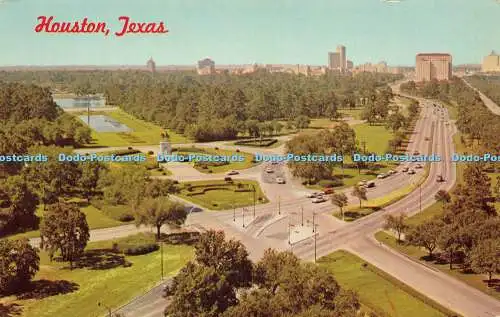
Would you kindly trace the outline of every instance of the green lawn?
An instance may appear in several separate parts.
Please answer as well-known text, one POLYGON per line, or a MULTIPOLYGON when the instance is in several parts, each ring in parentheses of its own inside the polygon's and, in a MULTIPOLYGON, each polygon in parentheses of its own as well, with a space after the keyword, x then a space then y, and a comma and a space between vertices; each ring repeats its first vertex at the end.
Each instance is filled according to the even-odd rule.
MULTIPOLYGON (((118 133, 112 132, 97 132, 92 130, 93 143, 89 146, 122 146, 145 145, 158 145, 161 139, 162 128, 154 124, 139 119, 119 109, 119 110, 107 112, 91 112, 91 115, 106 115, 111 117, 119 122, 125 124, 134 131, 130 132, 122 132, 118 133)), ((170 138, 170 142, 175 143, 186 143, 191 141, 186 138, 172 131, 167 130, 170 138)), ((75 115, 80 115, 80 113, 75 113, 75 115)))
POLYGON ((351 117, 357 120, 361 120, 362 113, 364 108, 362 107, 358 108, 350 109, 339 109, 338 112, 344 117, 351 117))
POLYGON ((214 210, 228 210, 234 208, 232 207, 238 208, 242 207, 253 206, 253 201, 254 194, 250 189, 253 184, 256 190, 256 204, 268 203, 268 199, 261 190, 258 182, 243 180, 235 180, 233 184, 230 184, 222 180, 215 180, 213 181, 199 181, 182 183, 180 194, 178 196, 206 208, 214 210), (203 193, 190 196, 189 194, 195 192, 200 192, 209 187, 205 185, 218 185, 203 193), (242 186, 249 189, 249 191, 233 191, 237 188, 237 184, 242 184, 242 186), (188 184, 194 187, 191 193, 188 189, 188 184))
POLYGON ((374 125, 370 126, 367 122, 362 124, 356 125, 352 127, 355 131, 357 139, 361 147, 363 141, 366 142, 366 150, 369 152, 374 152, 378 154, 383 154, 387 149, 389 140, 391 140, 393 136, 393 133, 383 125, 374 125))
POLYGON ((363 305, 375 312, 378 316, 405 317, 424 317, 445 316, 452 314, 435 302, 395 279, 370 264, 365 262, 361 259, 345 251, 337 251, 327 256, 319 259, 319 265, 326 267, 329 271, 333 273, 336 279, 343 288, 351 289, 357 292, 363 305))
POLYGON ((375 238, 379 241, 398 251, 426 264, 436 268, 445 273, 459 279, 473 287, 500 300, 500 291, 495 289, 494 287, 488 287, 486 282, 487 278, 487 275, 469 273, 467 274, 463 273, 456 263, 451 271, 448 263, 441 264, 434 261, 429 261, 421 258, 429 254, 425 250, 417 247, 407 245, 403 243, 397 243, 396 238, 383 231, 381 231, 375 234, 375 238))
MULTIPOLYGON (((112 227, 116 226, 123 225, 123 223, 108 216, 102 212, 98 209, 91 205, 87 205, 83 200, 74 200, 79 201, 82 205, 81 210, 86 216, 87 222, 90 229, 96 229, 112 227)), ((22 233, 11 236, 13 238, 19 238, 23 237, 30 238, 39 237, 40 235, 39 229, 22 233)), ((43 217, 43 206, 39 205, 37 209, 36 214, 39 218, 43 217)))
MULTIPOLYGON (((138 256, 124 256, 107 251, 112 245, 111 240, 89 244, 86 251, 91 250, 96 261, 93 266, 89 265, 71 271, 68 267, 68 263, 50 262, 46 253, 41 251, 41 267, 35 279, 40 280, 50 280, 43 283, 48 287, 66 287, 76 289, 66 294, 53 295, 40 299, 21 299, 17 300, 13 297, 0 299, 0 302, 18 304, 22 310, 22 316, 30 316, 45 317, 60 316, 83 317, 104 316, 107 312, 105 308, 97 306, 99 301, 110 307, 116 308, 128 302, 135 297, 144 293, 160 281, 160 265, 161 256, 160 251, 138 256), (132 264, 128 267, 124 266, 125 261, 132 264), (100 267, 100 265, 109 267, 100 267)), ((163 249, 165 276, 173 276, 188 261, 193 257, 193 249, 187 246, 179 245, 165 245, 163 249)))

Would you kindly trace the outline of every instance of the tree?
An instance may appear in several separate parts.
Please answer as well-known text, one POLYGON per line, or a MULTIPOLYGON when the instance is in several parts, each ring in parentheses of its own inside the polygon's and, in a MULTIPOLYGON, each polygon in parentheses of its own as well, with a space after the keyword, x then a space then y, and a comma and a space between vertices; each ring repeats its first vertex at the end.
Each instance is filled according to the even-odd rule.
POLYGON ((387 123, 387 127, 391 129, 394 133, 403 127, 404 127, 406 120, 405 116, 399 112, 394 112, 388 116, 387 123))
POLYGON ((276 292, 281 282, 281 275, 286 268, 297 267, 301 264, 299 260, 292 252, 279 252, 273 249, 266 249, 261 260, 256 264, 254 272, 254 278, 255 282, 258 286, 267 290, 270 294, 274 295, 276 292))
POLYGON ((43 218, 40 226, 41 248, 48 251, 51 258, 52 259, 56 251, 60 251, 63 261, 70 261, 70 268, 72 269, 74 260, 83 254, 88 241, 90 237, 88 224, 85 215, 76 205, 62 202, 59 202, 48 206, 48 209, 43 218))
POLYGON ((196 317, 200 316, 207 317, 216 317, 237 303, 236 294, 231 284, 223 274, 217 272, 214 268, 196 264, 189 262, 173 280, 171 291, 172 293, 170 305, 165 309, 165 315, 171 317, 196 317))
POLYGON ((301 115, 296 118, 294 123, 296 128, 300 130, 304 129, 308 127, 310 123, 310 118, 306 116, 302 115, 301 115))
POLYGON ((347 196, 343 193, 334 193, 331 197, 331 201, 335 206, 339 207, 341 213, 342 219, 343 221, 344 219, 343 207, 347 206, 348 202, 348 200, 347 196))
POLYGON ((407 239, 410 244, 420 247, 424 247, 429 253, 429 258, 433 259, 433 251, 437 248, 439 239, 439 235, 444 224, 437 219, 433 219, 432 221, 425 222, 416 226, 408 235, 407 239))
POLYGON ((131 206, 134 211, 136 211, 142 200, 147 196, 145 192, 147 183, 149 179, 149 175, 145 167, 139 166, 131 166, 125 169, 109 169, 99 180, 99 187, 103 192, 104 199, 109 203, 115 205, 123 205, 127 204, 131 206))
POLYGON ((470 257, 470 262, 472 269, 478 273, 488 274, 488 284, 490 284, 492 279, 492 274, 500 273, 500 240, 496 239, 489 239, 487 240, 479 241, 472 250, 470 257))
POLYGON ((90 204, 90 199, 95 193, 97 189, 98 185, 99 179, 102 174, 106 169, 104 165, 96 161, 90 161, 88 162, 82 162, 80 165, 81 174, 78 180, 79 186, 84 196, 87 200, 90 204))
POLYGON ((135 221, 137 226, 142 225, 148 225, 156 228, 157 232, 157 239, 160 239, 161 235, 161 228, 164 224, 171 226, 179 226, 183 224, 187 217, 187 212, 184 205, 172 201, 165 197, 159 197, 155 198, 149 198, 142 202, 142 203, 135 215, 135 221))
POLYGON ((0 185, 0 236, 1 236, 7 233, 25 229, 34 229, 38 223, 38 219, 35 214, 38 200, 36 196, 31 190, 28 185, 28 183, 22 175, 16 175, 6 179, 4 183, 0 185), (3 217, 5 220, 1 221, 3 217))
POLYGON ((359 206, 361 209, 362 200, 367 200, 367 192, 366 188, 355 185, 351 193, 353 196, 359 199, 359 206))
POLYGON ((455 254, 458 250, 460 246, 459 228, 457 228, 456 224, 448 224, 443 227, 438 238, 438 245, 440 249, 448 253, 449 261, 449 267, 451 271, 453 268, 453 261, 455 254))
POLYGON ((449 193, 447 191, 443 190, 439 190, 435 195, 436 202, 437 201, 442 203, 444 207, 444 204, 449 202, 451 201, 451 197, 449 193))
POLYGON ((16 240, 6 239, 0 239, 0 294, 10 294, 11 292, 18 291, 25 289, 31 280, 39 269, 39 257, 36 248, 32 247, 27 239, 20 239, 16 240))
POLYGON ((402 213, 400 213, 396 215, 386 215, 385 219, 386 219, 384 227, 384 229, 388 230, 392 230, 396 232, 397 236, 397 241, 400 242, 401 240, 401 235, 410 227, 406 224, 405 219, 406 221, 406 215, 402 213))
POLYGON ((227 281, 232 285, 236 287, 248 286, 252 278, 252 264, 248 257, 248 252, 241 242, 234 240, 225 241, 225 235, 223 231, 218 231, 210 230, 200 236, 200 240, 195 247, 195 256, 197 263, 215 269, 215 271, 227 277, 227 281))

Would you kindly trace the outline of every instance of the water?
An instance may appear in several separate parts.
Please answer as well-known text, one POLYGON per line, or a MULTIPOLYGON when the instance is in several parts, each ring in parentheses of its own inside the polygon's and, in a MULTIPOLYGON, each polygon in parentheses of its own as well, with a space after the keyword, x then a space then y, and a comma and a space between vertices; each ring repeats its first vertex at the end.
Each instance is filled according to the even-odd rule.
POLYGON ((59 107, 64 108, 84 108, 88 107, 89 102, 90 103, 90 107, 94 108, 95 107, 103 107, 106 105, 105 98, 87 100, 85 99, 63 98, 55 98, 54 100, 59 107))
MULTIPOLYGON (((93 129, 98 132, 131 132, 134 131, 127 126, 115 120, 110 117, 103 115, 91 115, 90 118, 89 126, 93 129)), ((82 115, 78 117, 85 123, 88 124, 88 119, 87 115, 82 115)))

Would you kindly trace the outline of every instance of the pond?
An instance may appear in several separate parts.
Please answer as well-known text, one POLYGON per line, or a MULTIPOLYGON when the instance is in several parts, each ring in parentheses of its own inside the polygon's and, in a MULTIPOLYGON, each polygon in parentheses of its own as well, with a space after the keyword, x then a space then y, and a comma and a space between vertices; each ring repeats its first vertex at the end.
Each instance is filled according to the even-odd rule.
POLYGON ((83 122, 87 124, 93 129, 98 132, 131 132, 134 131, 127 126, 121 123, 110 117, 103 115, 92 115, 88 118, 87 115, 82 115, 78 117, 83 121, 83 122), (89 118, 89 123, 88 121, 89 118))
POLYGON ((54 100, 59 107, 64 108, 84 108, 88 107, 89 102, 91 108, 99 107, 103 107, 107 104, 104 98, 87 99, 77 98, 54 98, 54 100))

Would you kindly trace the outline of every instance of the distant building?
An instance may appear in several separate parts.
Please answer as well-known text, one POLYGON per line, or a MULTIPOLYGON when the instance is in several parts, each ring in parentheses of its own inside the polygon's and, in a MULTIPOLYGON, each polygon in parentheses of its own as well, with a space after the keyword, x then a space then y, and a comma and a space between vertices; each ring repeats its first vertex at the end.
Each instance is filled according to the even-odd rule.
POLYGON ((147 65, 147 69, 152 73, 155 73, 156 71, 156 64, 152 58, 152 56, 147 62, 146 67, 147 65))
POLYGON ((354 65, 352 61, 348 60, 347 61, 347 70, 352 70, 354 67, 354 65))
POLYGON ((484 72, 500 72, 500 55, 499 55, 493 51, 488 56, 484 57, 481 69, 483 73, 484 72))
POLYGON ((206 58, 197 62, 197 70, 198 74, 203 75, 210 74, 214 74, 215 72, 215 63, 212 59, 208 58, 206 58))
POLYGON ((337 46, 337 53, 339 53, 340 65, 340 70, 343 71, 347 70, 347 60, 346 51, 346 47, 342 45, 338 45, 340 46, 337 46))
POLYGON ((340 54, 337 52, 329 52, 328 57, 328 68, 331 70, 336 70, 340 69, 341 64, 340 61, 340 54))
POLYGON ((376 64, 367 63, 359 65, 358 65, 353 69, 353 73, 367 72, 376 73, 387 73, 389 72, 389 68, 386 62, 382 61, 376 64))
POLYGON ((452 76, 452 57, 450 54, 436 53, 427 53, 423 54, 417 54, 416 59, 416 76, 415 80, 418 82, 435 80, 450 80, 452 76))

